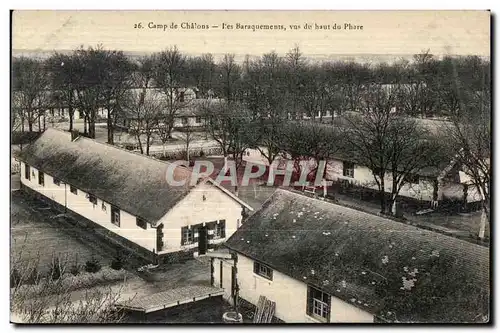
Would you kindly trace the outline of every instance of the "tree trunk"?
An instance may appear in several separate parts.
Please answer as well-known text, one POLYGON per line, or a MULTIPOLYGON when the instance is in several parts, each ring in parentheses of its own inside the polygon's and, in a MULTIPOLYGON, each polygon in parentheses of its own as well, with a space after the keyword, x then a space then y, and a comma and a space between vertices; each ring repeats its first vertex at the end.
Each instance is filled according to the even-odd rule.
POLYGON ((146 135, 146 155, 149 156, 150 152, 150 139, 151 135, 152 134, 148 133, 146 135))
POLYGON ((488 219, 487 215, 486 210, 483 203, 482 213, 481 216, 479 233, 478 235, 479 239, 483 240, 485 237, 486 224, 488 219))
POLYGON ((43 119, 43 129, 45 132, 46 126, 46 117, 44 114, 43 119))
POLYGON ((140 150, 141 154, 145 154, 144 153, 140 137, 140 133, 136 135, 137 140, 140 150))
POLYGON ((111 112, 109 107, 108 105, 107 116, 107 143, 113 145, 114 143, 114 139, 113 122, 111 116, 111 112))
POLYGON ((226 152, 223 152, 224 156, 224 162, 222 172, 223 170, 223 175, 226 175, 227 171, 227 169, 228 157, 226 152))
POLYGON ((41 114, 38 114, 37 120, 38 124, 38 132, 41 132, 41 114))
POLYGON ((88 135, 87 122, 88 124, 88 117, 85 113, 84 116, 84 135, 88 135))
POLYGON ((379 192, 380 196, 381 214, 385 214, 386 212, 386 206, 385 187, 385 177, 382 176, 380 181, 380 185, 379 192))
POLYGON ((93 139, 95 139, 95 128, 96 114, 96 110, 92 110, 91 113, 91 115, 89 119, 89 137, 93 139))
POLYGON ((70 132, 73 131, 73 125, 74 111, 72 106, 70 105, 68 110, 69 118, 69 130, 70 132))
POLYGON ((391 198, 390 202, 391 208, 391 214, 395 216, 398 215, 397 208, 397 201, 396 201, 398 193, 398 183, 396 178, 394 176, 392 180, 391 198))

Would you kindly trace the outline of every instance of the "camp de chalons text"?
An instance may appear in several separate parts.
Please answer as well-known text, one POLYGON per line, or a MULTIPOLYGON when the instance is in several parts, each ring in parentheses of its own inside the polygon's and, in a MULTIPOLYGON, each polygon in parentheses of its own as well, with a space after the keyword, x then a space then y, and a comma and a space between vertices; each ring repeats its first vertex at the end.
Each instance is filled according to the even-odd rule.
POLYGON ((241 23, 231 24, 225 23, 208 25, 210 24, 201 24, 193 22, 183 22, 179 24, 175 23, 158 24, 154 22, 149 22, 147 26, 150 29, 163 30, 163 31, 175 29, 196 30, 222 29, 233 30, 253 30, 251 31, 260 30, 286 30, 286 26, 279 24, 239 24, 241 23))

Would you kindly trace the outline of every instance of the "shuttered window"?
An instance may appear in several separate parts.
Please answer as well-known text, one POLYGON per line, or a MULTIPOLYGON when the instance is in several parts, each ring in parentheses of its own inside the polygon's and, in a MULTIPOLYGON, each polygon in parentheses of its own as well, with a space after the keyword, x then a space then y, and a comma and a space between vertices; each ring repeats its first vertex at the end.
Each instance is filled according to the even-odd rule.
POLYGON ((273 270, 269 267, 261 263, 254 261, 254 273, 256 274, 272 281, 273 279, 273 270))
POLYGON ((194 230, 187 227, 182 227, 181 230, 181 245, 188 245, 193 243, 194 241, 194 230))
POLYGON ((147 228, 147 222, 145 220, 138 217, 136 219, 136 225, 141 228, 146 230, 147 228))
POLYGON ((350 162, 343 161, 343 176, 351 178, 354 178, 354 163, 350 162))
POLYGON ((45 182, 44 181, 44 173, 40 171, 38 171, 38 181, 39 185, 44 186, 45 182))
POLYGON ((120 210, 117 208, 113 206, 111 208, 111 223, 119 227, 120 227, 120 210))
POLYGON ((307 314, 312 317, 321 321, 328 322, 330 321, 330 313, 331 297, 330 295, 315 288, 308 285, 307 296, 307 314))
POLYGON ((214 238, 216 239, 220 238, 224 238, 226 237, 225 226, 225 220, 221 220, 215 225, 214 234, 214 238))
POLYGON ((29 180, 31 179, 30 176, 30 166, 26 164, 25 165, 25 179, 29 180))

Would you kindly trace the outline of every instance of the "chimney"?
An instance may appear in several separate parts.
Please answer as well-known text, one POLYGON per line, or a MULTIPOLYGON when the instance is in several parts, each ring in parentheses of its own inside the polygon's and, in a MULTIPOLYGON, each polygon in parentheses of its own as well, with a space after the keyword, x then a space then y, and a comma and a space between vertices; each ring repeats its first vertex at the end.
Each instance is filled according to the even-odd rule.
POLYGON ((72 142, 76 140, 77 138, 78 140, 79 135, 79 131, 77 130, 72 130, 71 133, 71 140, 72 142))

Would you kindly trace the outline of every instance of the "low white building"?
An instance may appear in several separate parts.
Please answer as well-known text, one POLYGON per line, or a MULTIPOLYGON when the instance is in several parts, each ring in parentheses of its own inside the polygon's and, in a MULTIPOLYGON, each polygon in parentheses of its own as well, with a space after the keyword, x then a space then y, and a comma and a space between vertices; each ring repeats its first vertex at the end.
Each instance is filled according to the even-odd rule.
MULTIPOLYGON (((436 202, 438 203, 444 200, 457 201, 465 203, 476 203, 482 200, 475 186, 468 184, 461 175, 460 166, 454 161, 443 161, 440 165, 427 167, 420 170, 416 173, 407 178, 399 193, 400 196, 415 199, 421 201, 436 202)), ((324 176, 325 180, 332 182, 337 182, 341 183, 347 187, 354 186, 365 188, 373 190, 378 190, 378 186, 374 179, 373 172, 366 166, 356 163, 348 156, 341 156, 339 155, 328 159, 324 176)), ((256 149, 247 149, 246 153, 243 158, 247 163, 259 164, 269 166, 267 159, 256 149)), ((284 170, 288 161, 279 155, 273 163, 271 167, 277 170, 284 170)), ((392 173, 386 172, 384 180, 386 193, 391 193, 392 189, 392 173)), ((314 159, 310 159, 308 162, 304 161, 305 165, 311 170, 316 169, 317 163, 314 159)))
POLYGON ((278 189, 268 200, 225 244, 235 259, 212 258, 212 285, 224 288, 227 298, 232 300, 238 289, 239 303, 257 306, 260 295, 275 303, 274 317, 279 320, 291 323, 437 322, 446 323, 487 322, 489 317, 489 248, 482 246, 314 198, 292 191, 278 189))
POLYGON ((97 227, 104 228, 136 250, 159 256, 180 252, 187 252, 202 255, 233 234, 242 223, 245 211, 253 209, 231 193, 208 178, 200 179, 196 185, 190 186, 191 177, 196 177, 191 170, 181 166, 173 167, 168 163, 83 137, 53 129, 47 129, 40 137, 16 156, 21 162, 21 176, 22 190, 39 195, 62 210, 70 212, 93 223, 97 227), (169 170, 173 171, 175 181, 187 180, 184 186, 176 186, 166 180, 169 170))

